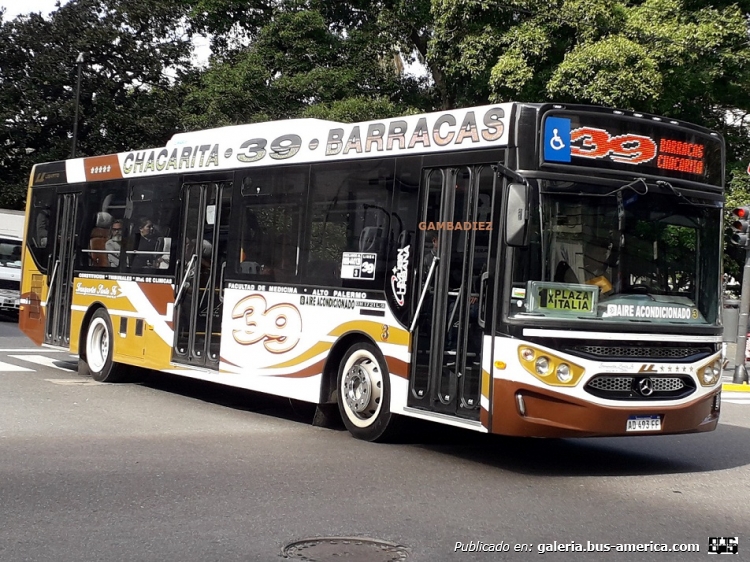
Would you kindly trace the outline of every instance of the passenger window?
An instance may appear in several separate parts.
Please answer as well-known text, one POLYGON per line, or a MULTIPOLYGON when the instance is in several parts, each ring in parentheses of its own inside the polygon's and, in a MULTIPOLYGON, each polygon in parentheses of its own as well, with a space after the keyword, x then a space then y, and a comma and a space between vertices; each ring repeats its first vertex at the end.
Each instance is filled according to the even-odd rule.
POLYGON ((173 272, 177 246, 171 242, 178 230, 180 207, 180 186, 178 176, 168 177, 144 178, 131 181, 127 203, 128 211, 128 219, 123 225, 123 239, 125 262, 123 270, 138 273, 159 273, 167 274, 173 272))
POLYGON ((312 166, 310 187, 309 232, 309 246, 303 251, 308 283, 335 286, 373 287, 376 281, 382 287, 390 230, 390 208, 393 185, 394 161, 390 159, 373 162, 347 162, 312 166))
POLYGON ((242 200, 240 245, 236 273, 260 281, 290 283, 296 281, 299 272, 300 222, 307 187, 308 167, 303 166, 269 171, 254 171, 240 181, 242 200))

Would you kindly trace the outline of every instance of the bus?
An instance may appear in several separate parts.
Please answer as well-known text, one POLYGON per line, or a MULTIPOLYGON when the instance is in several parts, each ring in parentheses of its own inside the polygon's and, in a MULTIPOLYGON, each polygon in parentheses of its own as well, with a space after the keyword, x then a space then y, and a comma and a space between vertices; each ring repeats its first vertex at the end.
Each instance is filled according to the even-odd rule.
POLYGON ((34 165, 29 183, 19 326, 35 342, 79 355, 79 371, 103 382, 123 381, 134 366, 305 401, 316 405, 316 421, 340 418, 355 438, 385 441, 405 416, 487 433, 542 437, 653 435, 715 430, 720 414, 722 331, 720 313, 725 147, 720 134, 669 118, 592 106, 509 102, 352 124, 313 119, 282 120, 176 134, 162 147, 34 165))

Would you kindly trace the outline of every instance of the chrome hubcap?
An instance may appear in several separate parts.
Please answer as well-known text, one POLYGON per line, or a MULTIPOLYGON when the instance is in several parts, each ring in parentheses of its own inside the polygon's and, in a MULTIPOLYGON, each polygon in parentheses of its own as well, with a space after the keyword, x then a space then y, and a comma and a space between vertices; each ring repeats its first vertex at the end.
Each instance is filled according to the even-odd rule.
POLYGON ((341 393, 347 416, 352 423, 359 427, 367 427, 377 420, 382 406, 383 384, 383 376, 378 361, 369 352, 361 350, 351 356, 347 362, 341 384, 341 393))
POLYGON ((359 414, 365 410, 369 404, 372 393, 371 384, 367 371, 359 364, 351 368, 347 373, 344 380, 345 394, 345 398, 350 409, 355 413, 359 414))

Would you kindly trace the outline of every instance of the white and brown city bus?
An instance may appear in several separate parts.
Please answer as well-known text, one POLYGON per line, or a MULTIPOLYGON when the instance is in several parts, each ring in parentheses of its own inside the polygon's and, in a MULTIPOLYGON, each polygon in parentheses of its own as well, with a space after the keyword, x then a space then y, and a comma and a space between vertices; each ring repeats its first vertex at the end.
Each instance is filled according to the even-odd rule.
POLYGON ((81 371, 107 383, 121 380, 131 365, 307 401, 329 413, 337 407, 351 434, 371 441, 385 438, 399 416, 419 418, 482 432, 522 436, 593 436, 700 432, 716 429, 720 408, 721 335, 720 308, 724 147, 722 137, 702 128, 666 118, 589 106, 506 103, 347 125, 314 119, 277 121, 177 134, 163 147, 35 165, 29 182, 19 325, 37 343, 78 353, 81 371))

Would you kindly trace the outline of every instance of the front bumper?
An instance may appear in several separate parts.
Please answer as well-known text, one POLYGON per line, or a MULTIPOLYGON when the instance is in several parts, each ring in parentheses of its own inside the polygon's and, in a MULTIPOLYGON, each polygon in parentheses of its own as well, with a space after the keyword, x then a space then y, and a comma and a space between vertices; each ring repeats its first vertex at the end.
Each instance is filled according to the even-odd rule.
POLYGON ((0 292, 0 310, 5 311, 13 311, 18 312, 20 304, 20 293, 17 291, 2 289, 0 292))
POLYGON ((504 435, 538 437, 565 437, 658 435, 712 431, 718 426, 720 407, 715 398, 721 391, 721 385, 717 385, 714 391, 686 403, 667 405, 663 401, 658 405, 629 405, 625 407, 596 404, 547 389, 511 381, 494 380, 494 402, 492 424, 492 432, 504 435), (641 416, 658 415, 662 418, 662 427, 660 431, 637 432, 626 432, 627 419, 635 415, 641 416), (518 398, 519 394, 522 398, 525 412, 521 415, 518 398))

